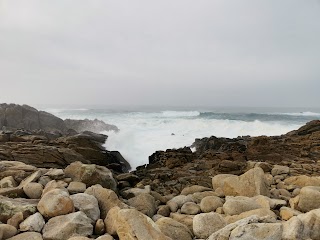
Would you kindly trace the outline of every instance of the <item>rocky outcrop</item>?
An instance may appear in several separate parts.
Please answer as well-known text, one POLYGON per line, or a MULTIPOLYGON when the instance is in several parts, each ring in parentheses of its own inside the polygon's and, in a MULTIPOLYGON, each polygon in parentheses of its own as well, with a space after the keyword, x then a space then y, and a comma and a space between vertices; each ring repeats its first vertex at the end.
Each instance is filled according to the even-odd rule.
POLYGON ((75 161, 80 161, 84 163, 88 163, 106 166, 118 172, 126 172, 130 169, 130 165, 125 160, 119 152, 111 152, 104 149, 103 145, 107 137, 106 135, 87 132, 70 136, 60 136, 53 139, 50 137, 35 133, 30 132, 27 134, 21 135, 21 131, 16 131, 12 133, 0 133, 0 151, 0 161, 17 161, 32 165, 32 166, 50 168, 63 168, 75 161), (3 136, 7 137, 5 140, 3 136))
POLYGON ((39 111, 36 109, 27 105, 8 104, 2 103, 4 104, 0 104, 0 130, 13 130, 22 129, 30 131, 41 130, 48 132, 53 131, 57 131, 61 132, 65 134, 70 132, 67 130, 71 129, 77 132, 89 131, 97 133, 104 131, 120 131, 116 126, 108 124, 102 121, 97 119, 93 120, 86 119, 82 120, 77 120, 69 119, 63 120, 47 112, 43 111, 39 111))
MULTIPOLYGON (((268 137, 264 136, 254 137, 245 136, 232 139, 212 137, 200 139, 196 139, 192 146, 197 149, 193 152, 187 147, 180 149, 172 149, 165 151, 158 151, 149 157, 149 164, 142 167, 138 167, 135 173, 139 178, 143 179, 142 184, 151 186, 164 194, 168 194, 172 193, 177 194, 181 192, 184 187, 198 184, 207 187, 211 185, 211 177, 220 174, 224 174, 241 175, 249 169, 256 167, 261 167, 264 171, 277 176, 278 180, 284 179, 287 175, 292 177, 297 176, 306 175, 307 177, 298 181, 302 184, 309 184, 314 182, 307 183, 307 181, 320 181, 314 178, 312 179, 305 179, 312 176, 317 177, 320 170, 320 119, 309 123, 297 130, 284 135, 268 137)), ((263 190, 262 184, 260 189, 263 190)))
POLYGON ((78 132, 89 131, 93 132, 98 133, 105 131, 119 131, 118 127, 114 126, 116 125, 107 124, 104 122, 100 120, 96 119, 92 120, 86 119, 82 120, 66 119, 63 121, 68 129, 73 129, 78 132))
POLYGON ((0 129, 13 130, 18 129, 33 130, 37 130, 41 129, 45 131, 60 131, 64 132, 68 130, 63 120, 49 113, 43 111, 39 111, 36 109, 27 105, 5 104, 0 104, 0 129))

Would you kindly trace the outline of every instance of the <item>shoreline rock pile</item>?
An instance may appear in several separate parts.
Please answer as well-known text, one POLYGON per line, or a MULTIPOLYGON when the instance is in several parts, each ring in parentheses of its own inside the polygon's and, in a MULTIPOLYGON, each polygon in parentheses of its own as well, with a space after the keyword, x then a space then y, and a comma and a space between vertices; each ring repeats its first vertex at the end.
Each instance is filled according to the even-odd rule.
POLYGON ((260 166, 254 166, 241 175, 219 174, 213 177, 210 187, 195 185, 186 187, 178 194, 161 195, 149 186, 144 186, 141 179, 132 173, 115 174, 104 166, 75 162, 63 169, 52 169, 39 168, 16 161, 0 161, 2 172, 0 183, 0 239, 20 240, 33 239, 55 240, 74 239, 122 240, 131 239, 187 240, 250 239, 320 239, 320 177, 302 175, 292 177, 288 166, 274 165, 270 172, 265 172, 260 166), (28 176, 20 180, 21 171, 26 171, 28 176))
POLYGON ((36 133, 30 130, 18 130, 0 134, 0 239, 21 240, 86 240, 90 239, 105 240, 227 240, 258 240, 262 239, 283 240, 320 240, 320 121, 312 121, 296 131, 278 137, 240 137, 235 139, 217 138, 213 137, 196 140, 194 145, 197 149, 194 153, 188 148, 156 152, 150 158, 149 164, 139 167, 129 174, 127 164, 118 156, 114 162, 107 160, 110 153, 100 146, 107 136, 87 132, 60 136, 45 131, 36 133))

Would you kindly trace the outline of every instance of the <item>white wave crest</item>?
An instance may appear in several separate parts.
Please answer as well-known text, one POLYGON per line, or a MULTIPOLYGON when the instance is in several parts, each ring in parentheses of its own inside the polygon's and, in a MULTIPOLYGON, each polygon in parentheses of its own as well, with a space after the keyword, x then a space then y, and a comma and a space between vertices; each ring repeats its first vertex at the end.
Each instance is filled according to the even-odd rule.
POLYGON ((196 111, 163 111, 162 114, 163 117, 192 117, 199 116, 200 114, 200 112, 196 111))
POLYGON ((304 112, 288 113, 280 113, 280 115, 284 115, 295 116, 320 116, 320 113, 312 112, 310 112, 306 111, 308 112, 304 112))

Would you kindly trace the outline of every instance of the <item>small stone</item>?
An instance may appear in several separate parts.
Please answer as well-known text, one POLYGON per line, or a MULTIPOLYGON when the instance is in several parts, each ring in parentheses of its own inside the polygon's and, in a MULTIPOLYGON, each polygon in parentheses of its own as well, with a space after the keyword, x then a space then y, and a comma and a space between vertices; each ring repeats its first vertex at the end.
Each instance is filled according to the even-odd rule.
POLYGON ((157 214, 161 215, 165 217, 168 217, 169 216, 171 211, 170 212, 170 207, 167 205, 164 205, 160 206, 157 212, 157 214))
POLYGON ((100 211, 98 203, 98 201, 94 196, 84 193, 79 193, 77 194, 71 195, 70 198, 72 199, 75 209, 84 212, 91 220, 92 218, 92 222, 93 222, 97 221, 100 217, 100 211))
POLYGON ((94 232, 96 235, 103 235, 105 232, 105 225, 103 220, 102 219, 98 219, 95 225, 94 232))

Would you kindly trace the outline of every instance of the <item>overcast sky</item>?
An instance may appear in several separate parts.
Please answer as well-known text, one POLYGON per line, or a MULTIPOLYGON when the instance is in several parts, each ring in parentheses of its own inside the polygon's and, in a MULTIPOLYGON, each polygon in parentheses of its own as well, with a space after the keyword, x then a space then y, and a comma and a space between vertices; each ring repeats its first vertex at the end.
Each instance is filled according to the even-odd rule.
POLYGON ((27 0, 0 0, 0 102, 9 102, 33 104, 79 104, 134 105, 217 106, 263 106, 320 107, 320 1, 316 0, 137 0, 27 0))

